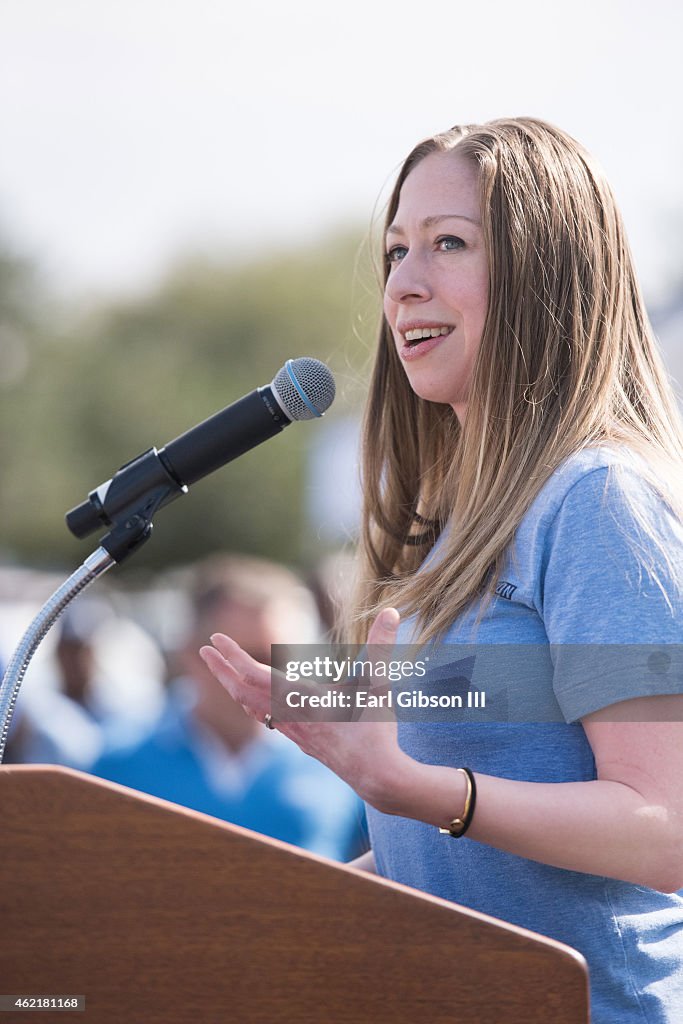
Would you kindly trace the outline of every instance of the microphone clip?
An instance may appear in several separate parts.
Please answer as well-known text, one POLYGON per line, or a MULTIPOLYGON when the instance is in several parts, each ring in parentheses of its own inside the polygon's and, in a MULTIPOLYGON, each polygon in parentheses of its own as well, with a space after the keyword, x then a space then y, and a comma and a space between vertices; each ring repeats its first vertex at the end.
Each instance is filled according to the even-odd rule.
POLYGON ((87 500, 69 512, 66 517, 68 527, 75 536, 83 539, 102 525, 113 527, 100 544, 117 563, 134 552, 151 536, 152 520, 158 509, 181 494, 187 493, 187 488, 174 477, 157 449, 151 448, 121 467, 113 477, 90 493, 87 500))
POLYGON ((127 520, 117 525, 99 541, 100 548, 104 548, 118 565, 126 558, 137 551, 151 536, 153 528, 153 522, 141 516, 134 515, 127 520))
POLYGON ((66 520, 69 530, 81 540, 103 525, 114 527, 134 516, 139 516, 148 521, 160 507, 182 494, 187 493, 187 487, 175 478, 163 457, 154 446, 122 466, 111 479, 102 484, 90 493, 87 500, 67 513, 66 520))

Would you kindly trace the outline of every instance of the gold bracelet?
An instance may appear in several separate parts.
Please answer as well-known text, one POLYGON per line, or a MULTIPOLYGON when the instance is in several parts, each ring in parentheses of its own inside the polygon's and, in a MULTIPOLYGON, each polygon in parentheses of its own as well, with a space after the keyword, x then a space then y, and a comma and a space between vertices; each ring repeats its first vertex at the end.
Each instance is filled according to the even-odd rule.
POLYGON ((447 828, 439 828, 439 833, 449 835, 454 838, 459 838, 463 836, 471 824, 474 812, 476 800, 476 786, 474 776, 472 772, 469 768, 458 768, 456 770, 464 774, 467 781, 467 787, 464 807, 461 817, 457 817, 452 820, 447 828))

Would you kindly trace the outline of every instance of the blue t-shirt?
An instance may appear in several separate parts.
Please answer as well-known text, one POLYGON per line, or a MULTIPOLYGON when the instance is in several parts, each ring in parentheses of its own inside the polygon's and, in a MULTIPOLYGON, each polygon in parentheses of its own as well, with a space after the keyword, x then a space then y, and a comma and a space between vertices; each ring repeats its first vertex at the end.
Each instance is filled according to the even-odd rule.
MULTIPOLYGON (((637 461, 627 453, 603 448, 586 450, 567 460, 550 478, 519 525, 494 597, 476 631, 476 645, 530 645, 535 652, 544 649, 550 667, 545 694, 536 693, 542 714, 504 721, 499 715, 455 721, 452 714, 433 721, 398 715, 400 747, 418 762, 456 767, 467 764, 474 772, 532 782, 588 781, 597 779, 594 757, 579 719, 590 712, 636 696, 683 692, 683 677, 676 658, 662 655, 662 645, 683 645, 683 526, 637 471, 637 461), (644 651, 657 644, 654 662, 644 655, 645 671, 608 671, 597 678, 588 671, 589 658, 573 662, 570 654, 586 645, 609 645, 610 651, 644 651), (668 556, 665 560, 637 519, 641 517, 652 527, 668 556)), ((683 892, 671 895, 609 878, 564 870, 516 856, 468 838, 453 841, 426 823, 383 814, 368 806, 368 823, 379 874, 569 944, 584 954, 590 969, 592 1024, 670 1024, 683 1020, 683 892)), ((447 644, 471 644, 478 607, 462 614, 444 638, 447 644)), ((398 640, 409 643, 414 624, 404 621, 398 640)))

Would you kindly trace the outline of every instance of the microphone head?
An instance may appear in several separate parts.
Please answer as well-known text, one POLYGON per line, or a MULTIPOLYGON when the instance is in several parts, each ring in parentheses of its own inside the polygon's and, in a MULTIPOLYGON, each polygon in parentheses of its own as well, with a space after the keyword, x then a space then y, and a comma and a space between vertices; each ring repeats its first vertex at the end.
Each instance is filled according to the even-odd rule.
POLYGON ((336 392, 334 377, 328 367, 319 360, 308 356, 287 361, 277 374, 271 384, 273 394, 286 416, 292 421, 307 420, 322 416, 332 403, 336 392))

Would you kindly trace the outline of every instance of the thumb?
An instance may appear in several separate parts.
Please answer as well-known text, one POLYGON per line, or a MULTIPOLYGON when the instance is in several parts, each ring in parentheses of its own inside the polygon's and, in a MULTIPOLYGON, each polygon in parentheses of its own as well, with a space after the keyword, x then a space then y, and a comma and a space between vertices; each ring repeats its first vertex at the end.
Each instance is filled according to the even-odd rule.
POLYGON ((394 607, 383 608, 376 617, 369 631, 366 647, 367 654, 374 666, 371 688, 376 695, 386 693, 389 688, 388 675, 386 669, 386 663, 392 658, 396 641, 396 635, 400 619, 398 611, 394 607))
POLYGON ((368 636, 368 644, 384 644, 394 642, 400 619, 399 612, 394 607, 389 607, 382 610, 375 619, 370 629, 368 636))

